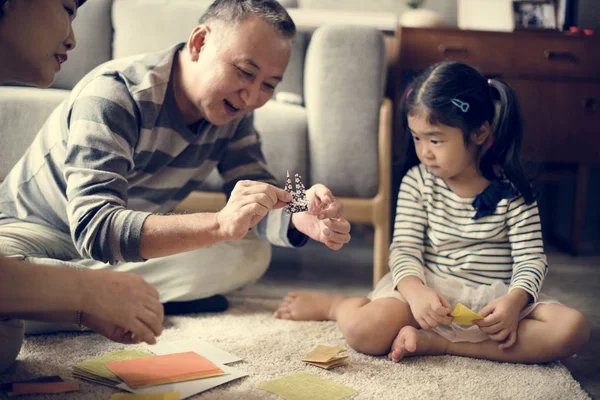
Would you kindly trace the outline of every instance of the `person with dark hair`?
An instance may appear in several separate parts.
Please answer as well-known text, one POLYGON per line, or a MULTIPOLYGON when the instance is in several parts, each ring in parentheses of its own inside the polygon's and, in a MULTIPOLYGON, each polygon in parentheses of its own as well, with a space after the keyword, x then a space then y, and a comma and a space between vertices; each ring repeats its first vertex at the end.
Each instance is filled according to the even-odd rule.
MULTIPOLYGON (((88 74, 74 88, 68 98, 53 112, 20 162, 14 167, 0 188, 0 253, 26 258, 43 257, 57 263, 69 263, 88 269, 135 272, 158 289, 167 314, 225 310, 229 304, 223 295, 259 279, 266 270, 272 257, 269 242, 283 246, 302 246, 310 237, 337 251, 350 240, 350 225, 342 216, 342 206, 327 187, 317 184, 306 191, 310 206, 308 212, 287 215, 283 207, 292 200, 267 169, 261 149, 260 138, 253 125, 253 110, 263 106, 272 96, 288 65, 295 25, 285 10, 276 0, 217 0, 212 4, 185 42, 161 52, 108 61, 88 74), (219 212, 172 214, 176 206, 201 185, 215 168, 221 175, 229 201, 219 212)), ((47 326, 42 329, 51 332, 55 327, 47 326)))
MULTIPOLYGON (((24 327, 23 320, 31 320, 74 323, 80 326, 84 325, 112 340, 123 343, 156 342, 156 337, 162 332, 163 310, 157 291, 138 275, 108 271, 78 270, 67 265, 30 256, 25 263, 23 257, 7 258, 0 256, 0 374, 16 360, 23 341, 24 327)), ((71 25, 78 8, 85 1, 63 0, 1 0, 0 8, 0 82, 17 82, 46 87, 51 84, 67 53, 75 47, 75 40, 71 25)), ((10 253, 3 247, 2 254, 10 253)))
POLYGON ((548 268, 543 246, 539 214, 532 189, 524 174, 520 159, 522 128, 517 101, 509 86, 497 79, 489 80, 475 69, 462 63, 444 62, 428 68, 407 87, 401 107, 408 152, 398 197, 393 240, 390 249, 389 266, 391 272, 382 278, 368 298, 348 297, 323 293, 293 292, 284 298, 274 315, 279 318, 298 320, 328 319, 337 321, 350 346, 361 352, 374 355, 387 354, 389 359, 396 362, 407 356, 448 354, 517 363, 540 363, 567 358, 576 352, 589 339, 590 329, 583 315, 540 292, 548 268), (451 311, 459 303, 480 314, 471 325, 460 325, 452 320, 451 311))

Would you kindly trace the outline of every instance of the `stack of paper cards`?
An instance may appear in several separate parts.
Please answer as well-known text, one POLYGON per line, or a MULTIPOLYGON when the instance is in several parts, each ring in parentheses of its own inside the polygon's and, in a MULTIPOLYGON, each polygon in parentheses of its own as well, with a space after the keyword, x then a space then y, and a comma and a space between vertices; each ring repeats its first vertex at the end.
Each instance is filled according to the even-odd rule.
POLYGON ((309 353, 301 360, 324 369, 330 369, 334 367, 347 364, 349 357, 346 352, 346 349, 342 347, 335 347, 319 345, 309 353))
POLYGON ((356 391, 342 384, 324 379, 310 373, 302 372, 258 385, 257 387, 275 394, 286 400, 340 400, 355 395, 356 391))
POLYGON ((472 325, 472 320, 483 319, 482 317, 465 306, 461 303, 457 303, 456 308, 452 311, 451 315, 453 318, 453 322, 462 325, 472 325))
POLYGON ((181 400, 231 381, 247 376, 248 374, 236 368, 225 365, 234 362, 241 361, 241 358, 227 352, 199 339, 186 339, 174 343, 166 342, 162 342, 152 346, 152 351, 158 355, 164 355, 188 351, 192 351, 205 357, 217 365, 223 370, 224 374, 219 376, 212 377, 176 383, 169 383, 162 385, 135 389, 130 387, 125 383, 121 383, 116 387, 137 394, 156 394, 168 392, 178 392, 181 400))
POLYGON ((172 398, 183 399, 212 388, 248 375, 244 372, 224 364, 242 361, 240 358, 199 339, 188 339, 172 343, 166 342, 157 344, 151 347, 153 353, 135 350, 113 352, 98 358, 80 363, 73 367, 73 376, 118 388, 138 395, 138 397, 115 397, 115 400, 122 399, 171 400, 172 398))
POLYGON ((131 388, 140 388, 165 384, 199 379, 217 376, 224 374, 223 370, 209 360, 194 352, 189 352, 172 354, 149 357, 119 361, 114 361, 106 363, 106 367, 119 377, 131 388))
POLYGON ((136 359, 146 357, 151 357, 154 355, 148 352, 136 350, 124 350, 110 353, 95 359, 84 361, 74 366, 72 375, 75 377, 101 384, 111 386, 115 386, 123 382, 122 380, 105 366, 109 362, 136 359))

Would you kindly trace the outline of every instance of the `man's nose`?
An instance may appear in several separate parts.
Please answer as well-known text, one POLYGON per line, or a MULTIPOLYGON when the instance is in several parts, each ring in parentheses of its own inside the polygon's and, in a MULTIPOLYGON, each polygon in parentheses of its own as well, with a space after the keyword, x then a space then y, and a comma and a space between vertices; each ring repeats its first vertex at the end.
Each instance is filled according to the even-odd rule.
POLYGON ((259 102, 260 90, 259 83, 255 82, 242 89, 241 94, 242 101, 244 102, 246 107, 254 107, 258 106, 259 102))

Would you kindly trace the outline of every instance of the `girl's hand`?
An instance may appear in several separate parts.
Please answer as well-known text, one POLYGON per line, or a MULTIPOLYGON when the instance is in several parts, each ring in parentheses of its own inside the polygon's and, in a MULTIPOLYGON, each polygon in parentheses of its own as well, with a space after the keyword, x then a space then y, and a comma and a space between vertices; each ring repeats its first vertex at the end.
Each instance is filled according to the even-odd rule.
POLYGON ((487 334, 494 341, 500 342, 499 349, 508 349, 517 341, 517 332, 519 321, 519 314, 524 305, 522 299, 517 295, 511 295, 514 291, 506 295, 493 300, 479 312, 483 319, 472 321, 475 325, 479 326, 480 330, 487 334))
POLYGON ((351 240, 350 232, 351 228, 350 224, 343 216, 343 204, 333 196, 332 192, 326 187, 320 184, 316 184, 306 191, 307 198, 310 202, 309 208, 308 212, 296 213, 292 215, 292 226, 312 239, 325 244, 329 249, 338 250, 351 240))
POLYGON ((411 297, 407 300, 414 317, 422 329, 430 329, 440 325, 450 325, 452 322, 452 318, 450 315, 450 306, 446 299, 433 289, 423 285, 419 290, 412 293, 411 297))

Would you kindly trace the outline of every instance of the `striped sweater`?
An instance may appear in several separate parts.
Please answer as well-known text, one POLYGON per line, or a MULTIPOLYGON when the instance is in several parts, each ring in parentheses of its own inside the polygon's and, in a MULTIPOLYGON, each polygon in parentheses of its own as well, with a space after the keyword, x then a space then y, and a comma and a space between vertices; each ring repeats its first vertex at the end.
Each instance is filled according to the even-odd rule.
MULTIPOLYGON (((140 234, 145 218, 152 213, 170 212, 195 189, 217 168, 225 183, 224 190, 229 195, 238 180, 247 179, 277 184, 266 168, 258 133, 254 130, 252 114, 223 126, 215 126, 204 120, 191 127, 186 126, 175 102, 171 78, 174 60, 183 43, 163 52, 110 61, 90 72, 72 91, 69 97, 54 110, 29 148, 0 187, 0 224, 22 221, 44 224, 71 234, 76 249, 84 257, 112 263, 120 261, 143 261, 140 255, 140 234)), ((277 209, 263 219, 257 228, 257 233, 277 245, 292 246, 287 236, 290 218, 277 209)))
POLYGON ((509 285, 509 291, 515 288, 522 288, 536 300, 547 271, 547 264, 543 246, 539 213, 536 203, 527 205, 521 195, 510 200, 504 199, 500 201, 493 215, 473 220, 476 211, 472 204, 474 199, 461 198, 449 189, 443 179, 436 177, 421 164, 409 170, 403 179, 398 198, 393 240, 390 249, 390 259, 389 264, 393 279, 394 287, 406 276, 417 276, 425 283, 424 269, 435 275, 457 279, 468 285, 489 285, 499 280, 509 285))

